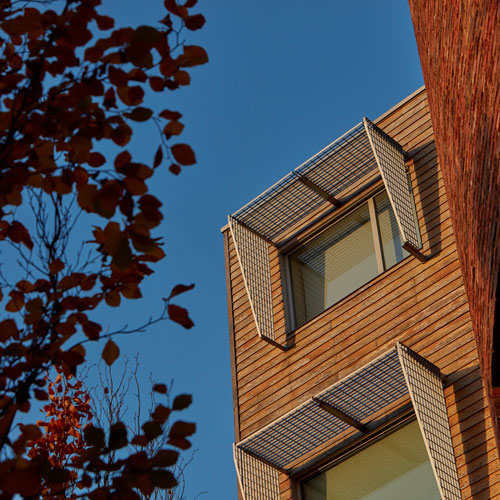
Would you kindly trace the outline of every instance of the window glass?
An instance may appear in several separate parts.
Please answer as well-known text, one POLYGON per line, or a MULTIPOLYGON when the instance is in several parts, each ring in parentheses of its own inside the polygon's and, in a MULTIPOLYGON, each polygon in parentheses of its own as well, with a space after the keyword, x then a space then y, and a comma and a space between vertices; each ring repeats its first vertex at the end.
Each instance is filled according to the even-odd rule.
POLYGON ((397 222, 386 191, 375 197, 375 205, 377 214, 382 250, 384 258, 385 269, 389 268, 409 255, 407 251, 402 248, 402 241, 397 222))
POLYGON ((332 468, 303 483, 303 495, 306 500, 440 500, 440 496, 418 424, 415 421, 389 435, 332 468))
POLYGON ((289 255, 290 270, 295 318, 295 327, 305 323, 382 272, 408 256, 408 252, 402 249, 402 242, 397 222, 385 190, 361 205, 316 237, 289 255), (376 215, 376 220, 370 219, 370 212, 376 215), (377 261, 376 248, 382 258, 377 261))
POLYGON ((377 275, 378 271, 368 208, 366 202, 340 221, 294 253, 290 257, 292 281, 295 303, 296 319, 299 324, 304 323, 377 275))

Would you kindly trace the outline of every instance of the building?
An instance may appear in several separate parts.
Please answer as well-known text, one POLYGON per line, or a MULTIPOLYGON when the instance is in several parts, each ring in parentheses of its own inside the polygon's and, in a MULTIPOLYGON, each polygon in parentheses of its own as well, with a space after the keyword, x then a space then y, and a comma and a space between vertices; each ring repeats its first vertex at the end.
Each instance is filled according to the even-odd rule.
POLYGON ((234 452, 240 487, 245 500, 366 498, 447 499, 500 499, 499 458, 488 388, 484 380, 453 229, 446 192, 437 155, 426 90, 422 88, 373 122, 366 119, 233 215, 223 231, 225 245, 236 442, 234 452))
POLYGON ((500 87, 500 10, 498 2, 475 0, 430 2, 421 0, 409 0, 410 7, 426 86, 428 90, 430 114, 434 125, 436 146, 442 167, 443 179, 449 198, 449 206, 472 319, 473 329, 477 342, 481 367, 491 410, 497 414, 496 424, 497 444, 500 440, 499 420, 500 416, 500 225, 500 87))

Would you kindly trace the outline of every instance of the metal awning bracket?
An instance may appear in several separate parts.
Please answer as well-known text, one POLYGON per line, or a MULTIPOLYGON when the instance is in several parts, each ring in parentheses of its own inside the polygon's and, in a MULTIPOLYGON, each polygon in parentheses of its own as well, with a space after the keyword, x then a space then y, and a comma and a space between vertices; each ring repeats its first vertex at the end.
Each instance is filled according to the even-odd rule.
POLYGON ((321 408, 329 413, 334 416, 340 419, 349 425, 356 428, 364 433, 368 430, 365 425, 349 416, 332 405, 320 400, 319 398, 313 396, 312 400, 318 404, 321 408))

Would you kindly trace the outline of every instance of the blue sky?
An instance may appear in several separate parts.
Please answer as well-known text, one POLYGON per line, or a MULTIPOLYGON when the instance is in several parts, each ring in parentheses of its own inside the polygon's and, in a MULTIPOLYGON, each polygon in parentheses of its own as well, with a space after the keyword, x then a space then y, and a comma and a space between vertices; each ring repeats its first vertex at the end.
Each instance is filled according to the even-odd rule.
MULTIPOLYGON (((192 70, 192 84, 178 93, 158 97, 150 103, 158 110, 168 108, 182 111, 186 127, 180 139, 193 146, 199 163, 176 177, 165 171, 160 174, 151 189, 164 201, 165 222, 160 230, 165 240, 167 257, 156 269, 145 290, 144 300, 123 304, 119 312, 120 321, 135 324, 161 308, 161 300, 176 283, 196 283, 195 290, 178 299, 180 304, 188 307, 196 325, 190 332, 170 323, 163 323, 140 335, 119 339, 122 352, 131 357, 140 352, 141 372, 146 382, 151 371, 155 380, 174 381, 174 393, 193 393, 194 405, 183 417, 197 422, 198 430, 192 442, 198 453, 186 472, 186 497, 191 500, 199 493, 207 491, 200 499, 236 499, 236 478, 232 461, 233 419, 223 245, 220 229, 227 221, 227 214, 235 211, 358 122, 365 116, 374 119, 421 86, 423 82, 408 6, 399 0, 344 2, 281 0, 266 2, 202 0, 198 9, 208 20, 202 31, 187 34, 188 42, 202 45, 209 53, 209 65, 192 70)), ((139 24, 152 23, 162 15, 160 1, 105 0, 105 10, 125 23, 139 24)), ((133 153, 135 158, 151 162, 157 146, 155 132, 142 128, 134 139, 133 153)))

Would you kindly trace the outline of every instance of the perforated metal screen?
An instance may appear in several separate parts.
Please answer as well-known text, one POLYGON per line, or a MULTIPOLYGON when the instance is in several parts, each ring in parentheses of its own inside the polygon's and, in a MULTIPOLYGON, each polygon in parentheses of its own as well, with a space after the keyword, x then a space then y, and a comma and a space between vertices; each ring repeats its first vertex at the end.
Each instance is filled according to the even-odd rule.
POLYGON ((334 197, 378 167, 362 122, 360 123, 275 184, 255 199, 233 214, 234 218, 251 228, 265 238, 272 240, 325 203, 325 198, 299 180, 303 177, 334 197))
POLYGON ((230 216, 229 221, 230 228, 234 241, 245 284, 258 330, 258 334, 274 340, 274 331, 272 297, 269 255, 269 247, 268 242, 239 223, 230 216))
POLYGON ((260 336, 274 341, 273 312, 270 282, 269 244, 326 203, 326 199, 335 200, 343 193, 358 182, 362 184, 379 169, 386 187, 404 243, 408 243, 415 249, 421 249, 420 234, 415 215, 413 197, 406 170, 403 151, 398 144, 369 120, 363 121, 285 177, 248 204, 229 217, 229 222, 258 331, 260 336))
POLYGON ((235 445, 234 450, 234 459, 241 491, 243 495, 244 500, 280 500, 279 481, 278 471, 272 467, 253 457, 244 452, 235 445))
POLYGON ((440 372, 436 367, 403 345, 398 345, 399 356, 412 401, 437 482, 443 500, 461 500, 458 475, 453 451, 451 434, 447 414, 440 372))
POLYGON ((416 219, 413 195, 404 159, 404 153, 400 145, 381 130, 368 119, 364 117, 364 124, 376 159, 394 211, 403 240, 411 244, 416 250, 422 247, 419 228, 416 219))
POLYGON ((459 486, 446 410, 443 388, 439 369, 417 354, 401 344, 397 344, 394 348, 332 386, 236 445, 241 452, 250 454, 279 469, 284 469, 298 459, 327 443, 350 427, 346 421, 330 413, 321 407, 321 403, 326 403, 356 421, 369 424, 373 416, 406 395, 410 395, 420 426, 437 482, 444 500, 460 500, 459 486))

